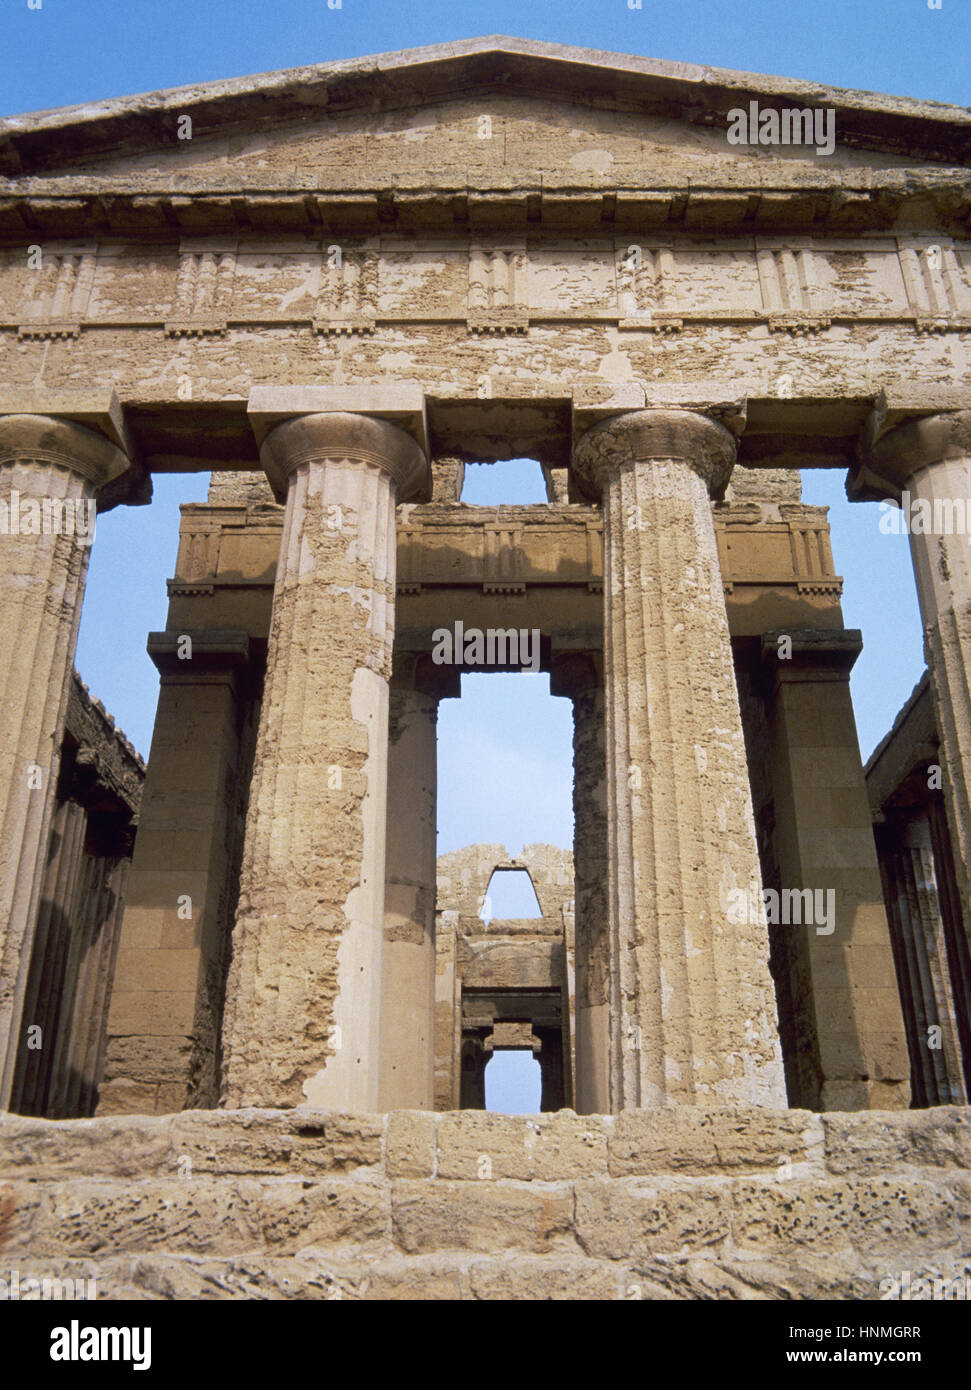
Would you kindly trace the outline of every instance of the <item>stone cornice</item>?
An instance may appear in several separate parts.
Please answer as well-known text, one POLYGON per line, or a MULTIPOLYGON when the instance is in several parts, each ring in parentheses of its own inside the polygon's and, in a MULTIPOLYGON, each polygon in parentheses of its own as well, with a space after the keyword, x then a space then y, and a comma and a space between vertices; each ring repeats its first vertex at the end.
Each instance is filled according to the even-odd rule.
POLYGON ((815 168, 757 181, 747 169, 715 182, 657 176, 648 184, 591 176, 559 186, 549 181, 508 184, 470 172, 459 180, 438 183, 389 174, 387 182, 355 185, 352 179, 290 173, 241 184, 239 173, 194 184, 182 176, 156 179, 94 176, 0 180, 0 239, 17 243, 40 237, 124 236, 133 240, 182 234, 320 234, 334 237, 395 232, 445 235, 470 232, 561 233, 566 223, 576 232, 733 234, 787 232, 830 235, 859 234, 913 227, 917 218, 924 229, 952 235, 966 234, 971 216, 971 174, 964 167, 916 167, 876 170, 841 170, 830 176, 815 168))
POLYGON ((137 819, 145 774, 145 763, 101 703, 91 695, 75 670, 72 674, 65 728, 67 736, 78 748, 78 756, 74 765, 76 791, 89 799, 110 797, 129 810, 133 818, 137 819), (78 773, 85 787, 78 786, 78 773))
POLYGON ((0 173, 62 167, 103 157, 137 153, 144 146, 175 138, 179 116, 190 115, 197 138, 263 125, 305 121, 307 117, 403 107, 495 92, 534 95, 594 108, 657 113, 704 128, 727 123, 727 111, 755 98, 764 104, 824 107, 836 110, 841 146, 876 149, 938 161, 966 162, 971 152, 971 114, 965 108, 837 88, 801 81, 498 36, 489 36, 451 43, 16 116, 0 122, 0 173))

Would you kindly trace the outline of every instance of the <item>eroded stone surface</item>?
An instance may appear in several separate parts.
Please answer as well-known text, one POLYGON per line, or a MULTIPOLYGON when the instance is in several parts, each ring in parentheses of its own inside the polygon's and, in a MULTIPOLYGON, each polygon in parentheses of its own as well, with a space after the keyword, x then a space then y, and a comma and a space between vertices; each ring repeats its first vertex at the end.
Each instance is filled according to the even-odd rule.
POLYGON ((902 1269, 939 1278, 962 1277, 971 1260, 967 1242, 971 1200, 966 1154, 952 1141, 968 1127, 963 1109, 818 1117, 799 1111, 689 1109, 632 1112, 615 1119, 562 1112, 552 1116, 432 1115, 412 1111, 373 1116, 314 1111, 187 1112, 176 1116, 53 1122, 0 1116, 0 1253, 26 1277, 97 1278, 99 1298, 524 1299, 877 1299, 881 1280, 902 1269), (841 1171, 819 1142, 823 1125, 841 1171))

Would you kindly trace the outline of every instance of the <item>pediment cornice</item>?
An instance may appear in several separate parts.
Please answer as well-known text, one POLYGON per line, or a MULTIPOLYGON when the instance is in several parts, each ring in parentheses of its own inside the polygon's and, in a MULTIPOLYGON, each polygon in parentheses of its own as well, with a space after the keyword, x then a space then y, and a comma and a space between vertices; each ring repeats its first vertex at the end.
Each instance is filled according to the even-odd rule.
POLYGON ((797 80, 498 36, 496 35, 15 116, 0 122, 0 174, 13 177, 50 172, 141 151, 173 136, 179 117, 189 114, 199 137, 305 121, 309 117, 417 107, 471 95, 518 94, 562 101, 582 107, 656 114, 702 128, 725 126, 728 111, 753 99, 768 105, 831 108, 836 112, 842 146, 961 166, 971 162, 971 111, 963 107, 838 88, 797 80))

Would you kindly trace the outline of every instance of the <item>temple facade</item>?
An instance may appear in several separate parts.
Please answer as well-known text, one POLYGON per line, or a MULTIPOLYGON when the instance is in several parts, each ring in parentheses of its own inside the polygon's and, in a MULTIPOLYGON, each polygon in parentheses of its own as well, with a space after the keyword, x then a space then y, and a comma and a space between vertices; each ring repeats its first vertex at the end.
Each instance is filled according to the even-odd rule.
MULTIPOLYGON (((544 1067, 544 1108, 597 1118, 584 1154, 616 1142, 611 1117, 666 1114, 885 1111, 967 1103, 971 833, 971 549, 955 525, 910 532, 929 672, 907 727, 922 721, 918 748, 885 747, 863 771, 848 686, 862 636, 844 627, 825 509, 802 503, 799 469, 840 469, 860 505, 924 503, 932 516, 971 504, 971 116, 966 109, 680 64, 495 37, 65 109, 0 122, 0 673, 0 1110, 162 1118, 186 1110, 419 1115, 388 1175, 439 1180, 420 1112, 478 1107, 489 1048, 529 1047, 544 1067), (210 472, 208 502, 185 506, 166 628, 147 639, 162 685, 130 867, 121 841, 102 848, 104 902, 125 888, 104 961, 77 996, 99 1036, 68 1091, 27 1040, 50 991, 51 834, 76 834, 62 750, 72 695, 72 663, 90 547, 77 534, 88 509, 149 504, 154 473, 210 472), (467 671, 539 669, 574 710, 574 850, 527 847, 543 925, 469 923, 484 873, 512 865, 495 845, 436 860, 436 717, 467 671), (470 507, 460 501, 463 464, 538 460, 548 500, 535 506, 470 507), (773 112, 789 140, 742 139, 738 111, 773 112), (812 141, 814 111, 835 131, 832 150, 812 141)), ((137 809, 130 788, 114 808, 121 821, 137 809)))

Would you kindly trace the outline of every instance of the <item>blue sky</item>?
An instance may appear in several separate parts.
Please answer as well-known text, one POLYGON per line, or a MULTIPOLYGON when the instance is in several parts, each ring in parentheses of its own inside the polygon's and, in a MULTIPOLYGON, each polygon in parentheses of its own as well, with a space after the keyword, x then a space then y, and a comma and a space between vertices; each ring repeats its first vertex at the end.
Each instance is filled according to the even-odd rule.
MULTIPOLYGON (((334 9, 324 0, 49 0, 30 10, 25 0, 4 0, 0 18, 3 64, 0 113, 10 114, 493 33, 814 80, 837 85, 965 104, 970 101, 968 0, 943 0, 938 10, 923 0, 814 0, 813 4, 783 5, 777 0, 676 0, 644 0, 639 10, 624 0, 576 0, 556 3, 344 0, 334 9)), ((440 720, 440 853, 477 840, 501 840, 513 851, 529 840, 572 841, 570 702, 549 699, 546 676, 466 679, 462 700, 444 702, 440 720)), ((147 754, 158 680, 144 650, 147 631, 165 627, 165 579, 174 572, 180 501, 204 500, 207 480, 201 477, 159 477, 151 508, 117 509, 98 522, 78 651, 79 671, 143 753, 147 754)), ((837 571, 845 576, 844 614, 847 625, 862 627, 866 644, 852 683, 864 756, 887 728, 922 671, 921 635, 906 537, 880 536, 876 505, 848 505, 837 473, 818 473, 804 478, 805 500, 830 506, 837 571)), ((468 500, 534 500, 535 471, 510 466, 477 472, 468 500)))
POLYGON ((326 0, 127 0, 43 0, 40 10, 28 9, 27 0, 4 0, 0 25, 5 56, 0 104, 7 114, 494 33, 820 81, 832 84, 967 104, 969 13, 966 0, 942 0, 941 10, 930 10, 926 0, 815 0, 810 4, 782 4, 777 0, 645 0, 637 11, 624 0, 477 0, 341 0, 341 9, 330 9, 326 0))

